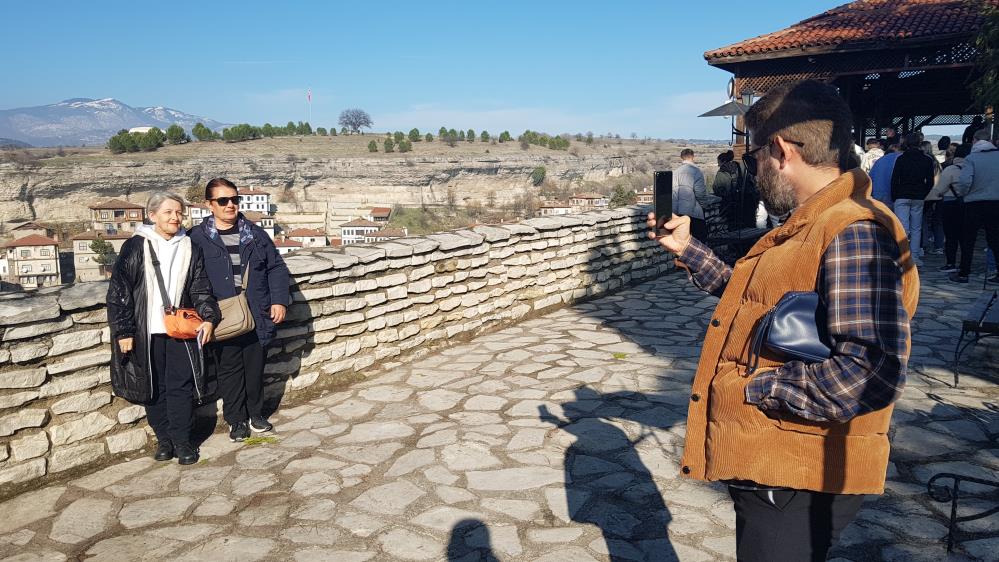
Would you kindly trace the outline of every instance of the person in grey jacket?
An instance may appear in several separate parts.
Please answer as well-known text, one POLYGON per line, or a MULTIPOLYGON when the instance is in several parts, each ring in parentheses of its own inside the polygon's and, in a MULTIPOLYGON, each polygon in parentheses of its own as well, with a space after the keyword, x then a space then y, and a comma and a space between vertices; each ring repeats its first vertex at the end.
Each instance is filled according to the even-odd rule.
MULTIPOLYGON (((955 184, 959 191, 964 192, 965 214, 962 236, 962 248, 974 248, 979 230, 984 228, 986 233, 986 241, 993 254, 999 253, 999 150, 989 141, 990 135, 988 129, 982 129, 974 133, 974 143, 971 153, 966 157, 960 176, 955 184)), ((962 251, 959 271, 949 275, 952 282, 967 283, 972 262, 973 252, 962 251)))
POLYGON ((707 227, 702 203, 707 197, 707 189, 703 173, 694 163, 694 150, 686 148, 681 151, 681 164, 673 172, 672 197, 673 212, 678 215, 691 217, 691 231, 694 236, 702 240, 707 237, 707 227))

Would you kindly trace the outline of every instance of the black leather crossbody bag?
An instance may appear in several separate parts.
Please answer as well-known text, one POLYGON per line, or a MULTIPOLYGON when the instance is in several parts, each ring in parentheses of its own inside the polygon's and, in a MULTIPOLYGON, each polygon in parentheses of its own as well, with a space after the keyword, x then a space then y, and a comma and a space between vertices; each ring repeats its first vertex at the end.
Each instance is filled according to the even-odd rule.
POLYGON ((787 292, 778 302, 759 322, 751 340, 749 366, 746 376, 753 374, 758 367, 760 354, 764 346, 792 360, 798 360, 810 363, 821 362, 830 357, 831 351, 828 334, 826 310, 821 304, 818 294, 813 291, 787 292))

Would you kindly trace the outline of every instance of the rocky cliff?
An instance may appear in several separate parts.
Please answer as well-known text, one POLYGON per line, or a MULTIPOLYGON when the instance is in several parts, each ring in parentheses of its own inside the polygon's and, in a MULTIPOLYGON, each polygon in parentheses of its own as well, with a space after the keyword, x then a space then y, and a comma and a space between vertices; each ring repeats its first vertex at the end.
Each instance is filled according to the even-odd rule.
POLYGON ((204 158, 177 160, 131 160, 126 157, 111 160, 76 162, 43 161, 29 165, 14 163, 0 163, 0 222, 38 219, 51 221, 88 219, 88 204, 105 198, 124 197, 141 202, 149 192, 161 189, 183 192, 191 185, 200 185, 212 177, 225 176, 242 185, 250 185, 269 190, 283 211, 316 210, 310 202, 345 202, 389 204, 442 203, 448 189, 453 189, 460 200, 467 197, 483 201, 491 190, 500 202, 515 196, 519 189, 530 186, 530 174, 537 166, 545 166, 548 177, 558 181, 585 180, 599 181, 628 173, 630 164, 624 157, 607 155, 575 156, 566 153, 541 155, 527 154, 491 158, 487 155, 476 157, 417 156, 392 158, 331 158, 327 159, 286 157, 204 158))

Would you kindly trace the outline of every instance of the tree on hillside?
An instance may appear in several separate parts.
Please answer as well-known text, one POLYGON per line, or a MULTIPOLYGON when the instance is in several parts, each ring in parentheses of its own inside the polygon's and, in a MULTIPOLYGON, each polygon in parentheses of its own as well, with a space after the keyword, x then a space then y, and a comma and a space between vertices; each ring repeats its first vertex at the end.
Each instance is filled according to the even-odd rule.
POLYGON ((474 142, 475 140, 475 133, 473 129, 468 129, 467 134, 466 132, 465 139, 469 142, 474 142))
POLYGON ((459 131, 458 134, 458 139, 462 141, 466 140, 466 135, 465 131, 459 131))
POLYGON ((637 195, 633 190, 629 190, 621 185, 616 185, 609 202, 610 207, 614 208, 623 206, 632 205, 637 202, 637 195))
POLYGON ((499 142, 501 143, 513 140, 511 135, 508 131, 504 131, 500 134, 499 138, 499 142))
POLYGON ((447 136, 448 132, 448 131, 445 127, 441 127, 438 132, 438 137, 443 139, 447 136))
POLYGON ((399 152, 403 153, 408 152, 412 150, 412 141, 406 140, 408 139, 404 139, 398 142, 399 152))
POLYGON ((373 122, 369 114, 363 110, 356 108, 342 110, 339 118, 338 123, 349 130, 351 134, 361 132, 361 128, 372 128, 373 122))
POLYGON ((373 153, 378 151, 377 144, 375 140, 370 140, 368 144, 368 150, 373 153))
POLYGON ((318 127, 316 130, 316 134, 320 136, 327 136, 327 130, 323 127, 318 127))
POLYGON ((151 130, 145 133, 139 134, 137 139, 140 150, 148 152, 153 151, 162 146, 165 139, 165 134, 159 129, 154 126, 151 130))
POLYGON ((166 135, 167 141, 171 144, 179 144, 190 141, 190 139, 185 133, 183 128, 176 124, 172 124, 167 128, 166 135))
POLYGON ((90 250, 96 254, 94 259, 100 266, 102 273, 106 273, 115 262, 117 257, 114 247, 111 243, 98 237, 90 243, 90 250))
POLYGON ((394 132, 393 137, 394 141, 398 144, 402 142, 406 137, 401 131, 398 131, 394 132))
POLYGON ((420 132, 417 128, 414 128, 409 131, 408 137, 410 141, 414 142, 418 142, 422 140, 420 132))
POLYGON ((337 136, 337 131, 336 127, 331 127, 329 132, 330 136, 337 136))
POLYGON ((216 134, 210 129, 206 127, 206 126, 199 122, 200 123, 196 123, 192 129, 192 134, 200 141, 208 141, 216 139, 216 134))
POLYGON ((489 142, 490 138, 490 136, 488 132, 484 130, 480 133, 480 138, 481 142, 489 142))
POLYGON ((267 138, 271 138, 276 135, 276 131, 274 127, 269 123, 265 123, 261 128, 261 133, 263 137, 267 138))
POLYGON ((433 136, 431 133, 427 133, 425 136, 425 141, 429 143, 429 142, 433 142, 433 136))
POLYGON ((390 138, 386 138, 384 142, 384 152, 386 153, 390 153, 394 152, 394 141, 390 138))

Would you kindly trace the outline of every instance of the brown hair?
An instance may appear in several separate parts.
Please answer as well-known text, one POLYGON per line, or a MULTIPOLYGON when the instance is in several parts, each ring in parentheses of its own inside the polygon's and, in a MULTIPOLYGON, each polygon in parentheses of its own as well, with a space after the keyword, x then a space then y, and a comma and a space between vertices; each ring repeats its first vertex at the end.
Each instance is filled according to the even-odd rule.
POLYGON ((685 149, 681 150, 680 155, 681 159, 688 158, 688 157, 693 158, 694 156, 694 152, 692 149, 688 148, 683 148, 685 149))
POLYGON ((835 167, 843 171, 850 169, 854 143, 851 136, 852 116, 850 109, 834 87, 814 80, 807 80, 782 84, 772 89, 751 107, 745 117, 746 126, 755 138, 754 144, 761 146, 771 141, 777 136, 803 144, 796 148, 806 164, 816 167, 835 167))
POLYGON ((238 191, 238 187, 230 181, 224 178, 213 178, 207 184, 205 190, 205 199, 208 200, 212 199, 213 195, 213 188, 218 187, 228 187, 238 191))

